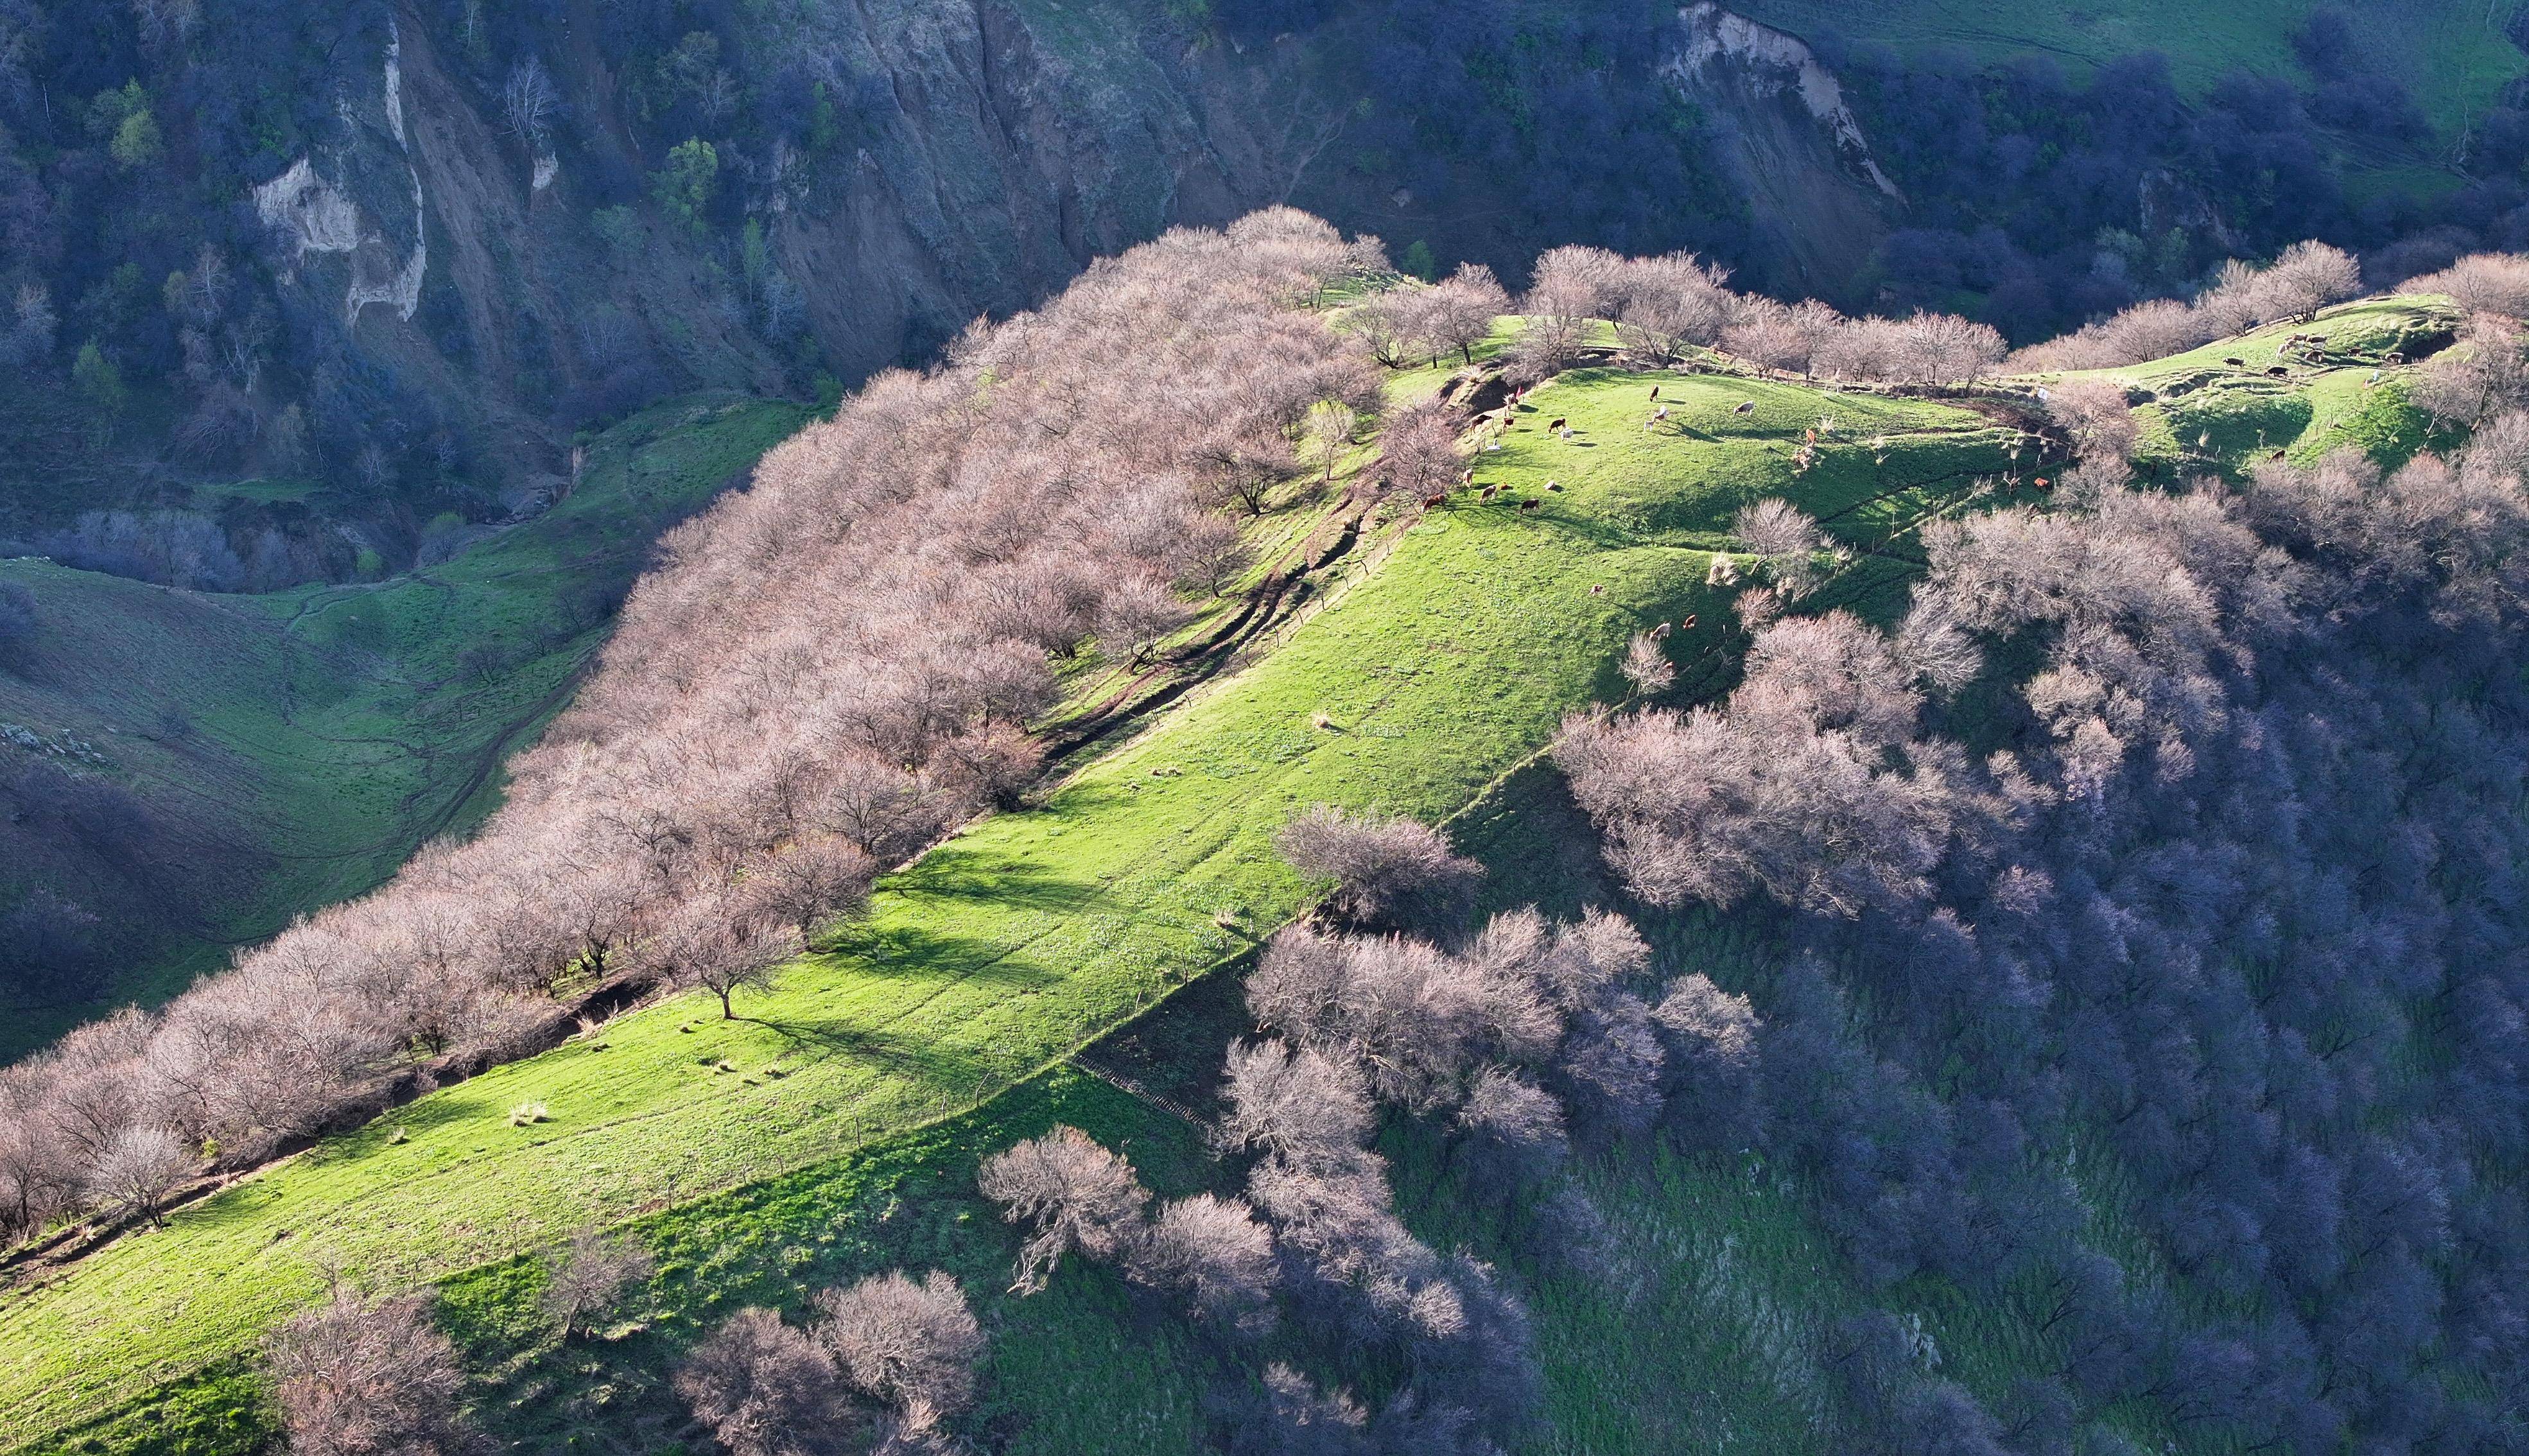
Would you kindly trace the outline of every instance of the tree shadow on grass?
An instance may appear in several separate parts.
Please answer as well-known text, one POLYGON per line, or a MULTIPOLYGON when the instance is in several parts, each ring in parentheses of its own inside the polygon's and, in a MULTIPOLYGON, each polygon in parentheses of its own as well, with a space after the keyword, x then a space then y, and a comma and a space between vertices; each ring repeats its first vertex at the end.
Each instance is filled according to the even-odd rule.
POLYGON ((1050 865, 1003 858, 981 849, 952 844, 934 849, 914 866, 886 882, 885 891, 918 905, 941 901, 972 901, 1031 910, 1070 911, 1092 907, 1101 896, 1096 883, 1056 874, 1050 865))
POLYGON ((951 982, 976 979, 1019 989, 1033 989, 1057 979, 1052 973, 1034 967, 1024 959, 1025 941, 1012 944, 918 925, 857 926, 831 941, 825 953, 841 960, 853 971, 878 980, 912 982, 951 982))
POLYGON ((934 1036, 905 1034, 891 1026, 852 1026, 837 1022, 739 1017, 780 1036, 795 1053, 819 1059, 846 1058, 868 1063, 950 1096, 962 1095, 962 1090, 982 1087, 990 1074, 987 1064, 944 1048, 934 1036))

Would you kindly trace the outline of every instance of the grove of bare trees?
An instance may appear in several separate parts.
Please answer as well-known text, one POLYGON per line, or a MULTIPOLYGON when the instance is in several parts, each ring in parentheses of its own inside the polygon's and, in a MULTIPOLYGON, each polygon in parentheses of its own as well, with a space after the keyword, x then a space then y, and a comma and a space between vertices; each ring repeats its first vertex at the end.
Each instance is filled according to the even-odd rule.
POLYGON ((1613 321, 1615 345, 1637 366, 1663 367, 1684 359, 1692 349, 1721 349, 1766 370, 1854 382, 1942 386, 1972 384, 1990 371, 2006 352, 2002 336, 1986 324, 1922 310, 1903 318, 1846 317, 1814 299, 1795 305, 1728 290, 1727 271, 1685 253, 1631 259, 1602 248, 1573 245, 1551 249, 1538 259, 1533 285, 1521 301, 1521 328, 1508 349, 1509 369, 1514 382, 1534 383, 1572 365, 1597 338, 1601 320, 1613 321))
MULTIPOLYGON (((1559 756, 1621 882, 1649 904, 1727 906, 1795 949, 1732 990, 1682 977, 1655 1010, 1680 1085, 1725 1088, 1742 1138, 1811 1175, 1821 1221, 1868 1285, 1930 1275, 2027 1311, 2061 1367, 1993 1409, 1904 1354, 1904 1331, 1884 1313, 1848 1320, 1833 1334, 1853 1432, 1938 1431, 1928 1449, 1984 1449, 2040 1417, 2076 1449, 2116 1438, 2107 1409, 2135 1399, 2204 1431, 2284 1450, 2498 1450, 2510 1443, 2523 1352, 2503 1335, 2529 1316, 2509 1271, 2529 1258, 2508 1176, 2529 1128, 2529 971, 2520 784, 2529 777, 2529 703, 2516 643, 2529 619, 2529 425, 2519 388, 2470 356, 2519 348, 2511 328, 2485 322, 2447 368, 2477 377, 2450 417, 2476 423, 2463 450, 2384 465, 2350 451, 2163 493, 2130 484, 2131 421, 2115 392, 2053 402, 2079 449, 2082 489, 1928 526, 1929 571, 1894 631, 1840 612, 1775 618, 1755 628, 1743 684, 1715 707, 1576 717, 1559 756), (2148 1253, 2097 1239, 2082 1188, 2120 1186, 2148 1253)), ((1281 996, 1339 1036, 1360 1039, 1338 997, 1281 996)), ((2289 316, 2345 284, 2312 262, 2309 283, 2268 316, 2289 316)), ((2468 289, 2498 290, 2504 268, 2474 264, 2468 289)))
MULTIPOLYGON (((470 842, 430 846, 383 890, 307 918, 156 1013, 125 1012, 0 1075, 0 1238, 92 1208, 153 1217, 159 1190, 211 1158, 231 1165, 382 1105, 396 1077, 434 1055, 501 1058, 541 1046, 568 1022, 556 991, 607 982, 704 988, 733 1016, 820 923, 860 903, 874 875, 1030 781, 1040 753, 1026 727, 1055 696, 1055 661, 1090 651, 1137 656, 1184 620, 1236 558, 1237 528, 1225 515, 1302 470, 1296 452, 1312 421, 1376 411, 1375 368, 1311 305, 1330 281, 1379 267, 1375 243, 1348 243, 1322 223, 1286 209, 1259 213, 1222 232, 1181 231, 1095 266, 1042 310, 970 330, 931 373, 890 372, 763 459, 752 484, 665 540, 596 673, 539 745, 511 764, 508 803, 470 842)), ((1486 308, 1480 276, 1450 287, 1486 308)))
POLYGON ((2170 299, 2147 300, 2067 336, 2016 351, 2005 362, 2014 371, 2051 371, 2113 367, 2177 354, 2263 323, 2305 320, 2321 307, 2361 293, 2360 270, 2354 259, 2342 250, 2313 241, 2292 244, 2266 267, 2234 260, 2225 263, 2213 283, 2190 303, 2170 299))
MULTIPOLYGON (((1650 948, 1624 918, 1594 910, 1561 925, 1530 909, 1496 915, 1472 932, 1452 921, 1449 942, 1296 925, 1277 933, 1245 988, 1249 1013, 1267 1036, 1229 1045, 1214 1146, 1248 1162, 1245 1198, 1199 1193, 1147 1213, 1150 1197, 1127 1160, 1066 1125, 984 1160, 980 1189, 1028 1234, 1018 1251, 1018 1292, 1041 1291, 1068 1254, 1110 1267, 1216 1336, 1217 1357, 1244 1368, 1265 1397, 1221 1396, 1239 1450, 1403 1451, 1487 1456, 1534 1420, 1541 1377, 1525 1305, 1487 1266, 1429 1248, 1400 1219, 1373 1134, 1386 1110, 1425 1121, 1505 1202, 1528 1191, 1574 1227, 1597 1216, 1576 1184, 1554 1182, 1575 1140, 1603 1144, 1659 1128, 1687 1149, 1729 1143, 1755 1127, 1760 1022, 1748 1000, 1694 975, 1659 984, 1650 948), (1369 1361, 1410 1373, 1372 1408, 1340 1386, 1322 1387, 1293 1361, 1339 1369, 1369 1361)), ((1354 820, 1319 808, 1284 843, 1296 866, 1315 874, 1318 838, 1343 836, 1350 882, 1413 883, 1452 856, 1437 833, 1407 821, 1354 820)))

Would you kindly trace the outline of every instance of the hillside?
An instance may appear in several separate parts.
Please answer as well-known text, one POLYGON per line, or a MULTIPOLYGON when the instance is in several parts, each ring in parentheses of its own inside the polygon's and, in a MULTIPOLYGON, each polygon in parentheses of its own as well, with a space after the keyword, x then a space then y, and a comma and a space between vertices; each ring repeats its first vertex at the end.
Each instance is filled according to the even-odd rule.
POLYGON ((1647 253, 1692 246, 1783 296, 1975 308, 2023 343, 2142 296, 2181 292, 2216 262, 2318 235, 2380 256, 2382 286, 2474 245, 2507 245, 2528 132, 2505 90, 2524 67, 2500 6, 2362 8, 2317 73, 2294 47, 2316 5, 2003 7, 1949 1, 1845 10, 1785 0, 1737 7, 1486 0, 1473 11, 1412 0, 929 4, 811 15, 727 5, 505 8, 257 0, 214 27, 191 4, 108 11, 90 27, 14 13, 0 25, 0 194, 11 198, 0 322, 0 538, 167 580, 181 564, 259 586, 351 579, 358 541, 399 568, 435 516, 499 521, 566 473, 571 439, 668 396, 709 389, 804 400, 931 353, 973 318, 1031 306, 1092 261, 1180 223, 1217 224, 1261 204, 1294 199, 1431 269, 1481 260, 1512 281, 1543 247, 1578 241, 1647 253), (2143 77, 2165 62, 2175 84, 2088 94, 2099 76, 2143 77), (2030 56, 2068 63, 2051 88, 2010 69, 2030 56), (285 482, 282 500, 220 491, 240 481, 285 482), (97 514, 141 515, 137 543, 97 514), (2264 88, 2223 90, 2234 69, 2264 88))
POLYGON ((56 980, 0 979, 0 1060, 19 1055, 117 1001, 161 1001, 240 945, 267 938, 296 913, 362 891, 388 876, 429 837, 469 830, 497 801, 500 768, 566 699, 660 532, 706 505, 803 417, 794 406, 708 396, 658 406, 592 440, 578 487, 553 509, 518 525, 461 533, 448 559, 381 581, 240 596, 188 592, 27 559, 0 563, 0 578, 33 590, 38 626, 12 672, 0 672, 0 719, 46 747, 0 747, 12 777, 27 766, 60 766, 80 784, 104 784, 141 827, 113 834, 74 815, 65 829, 23 800, 0 832, 0 902, 14 906, 32 881, 66 887, 109 923, 95 961, 56 980))
POLYGON ((1616 651, 1641 623, 1694 610, 1732 510, 1786 480, 1791 440, 1825 406, 1894 438, 1885 467, 1855 447, 1803 483, 1802 495, 1870 545, 2001 464, 2000 435, 1979 418, 1918 405, 1832 401, 1791 386, 1756 387, 1764 411, 1751 421, 1729 410, 1750 388, 1720 378, 1684 382, 1701 438, 1641 436, 1631 377, 1556 385, 1579 400, 1588 446, 1549 444, 1528 429, 1486 473, 1551 504, 1534 516, 1501 506, 1441 512, 1405 531, 1358 580, 1336 588, 1259 663, 1186 704, 1124 749, 1072 778, 1040 810, 993 817, 888 884, 858 944, 808 962, 742 1023, 719 1023, 683 1000, 615 1021, 596 1039, 433 1095, 337 1149, 288 1164, 177 1216, 178 1237, 130 1240, 0 1314, 12 1386, 33 1396, 8 1416, 15 1436, 135 1395, 130 1372, 215 1361, 306 1294, 327 1258, 403 1279, 498 1257, 532 1228, 553 1232, 762 1177, 957 1108, 1023 1079, 1169 990, 1231 958, 1299 908, 1302 889, 1264 844, 1296 803, 1323 799, 1447 817, 1544 744, 1564 710, 1604 694, 1616 651), (238 1269, 214 1296, 178 1275, 205 1266, 238 1269), (553 1122, 512 1130, 505 1120, 524 1101, 553 1108, 553 1122), (183 1300, 182 1348, 166 1350, 163 1307, 183 1300), (1565 491, 1543 495, 1546 474, 1569 470, 1565 491))
MULTIPOLYGON (((2072 8, 2019 7, 2001 9, 1967 0, 1901 0, 1860 10, 1810 0, 1749 0, 1736 8, 1760 21, 1811 36, 1833 33, 1853 42, 1876 42, 1910 52, 1951 51, 1984 61, 2042 55, 2073 68, 2095 69, 2143 50, 2165 54, 2182 87, 2199 95, 2232 71, 2289 78, 2299 68, 2289 37, 2322 5, 2313 0, 2264 0, 2215 7, 2129 0, 2072 8)), ((2429 0, 2411 5, 2348 9, 2362 52, 2410 88, 2438 128, 2452 132, 2493 105, 2525 66, 2520 50, 2505 37, 2515 12, 2507 5, 2485 7, 2452 0, 2429 0)))
MULTIPOLYGON (((15 1294, 0 1311, 0 1439, 31 1449, 239 1449, 258 1427, 239 1361, 258 1330, 312 1296, 335 1264, 386 1284, 439 1280, 452 1327, 501 1390, 488 1418, 511 1439, 649 1450, 681 1428, 659 1375, 711 1314, 895 1264, 930 1263, 992 1289, 1010 1246, 971 1192, 971 1159, 1059 1116, 1121 1148, 1163 1193, 1217 1179, 1174 1107, 1209 1108, 1220 1037, 1243 1027, 1225 976, 1309 898, 1267 840, 1298 805, 1325 800, 1441 821, 1493 870, 1486 900, 1569 911, 1613 895, 1555 776, 1534 765, 1566 710, 1623 695, 1612 666, 1638 626, 1725 613, 1706 576, 1739 506, 1777 492, 1810 511, 1854 557, 1816 601, 1891 620, 1919 563, 1915 529, 2014 466, 2020 432, 1953 406, 1730 376, 1581 368, 1534 392, 1477 476, 1509 494, 1402 516, 1299 577, 1285 616, 1238 661, 1027 808, 989 817, 883 883, 869 916, 727 1023, 692 997, 630 1013, 561 1049, 420 1099, 369 1129, 257 1174, 15 1294), (651 1315, 614 1335, 599 1360, 557 1375, 530 1307, 540 1275, 519 1254, 591 1220, 629 1224, 662 1258, 651 1315), (1647 385, 1672 404, 1675 430, 1643 430, 1647 385)), ((1661 1450, 1691 1425, 1722 1449, 1821 1449, 1832 1396, 1825 1334, 1845 1315, 1893 1304, 1977 1394, 1999 1402, 2041 1362, 2046 1341, 2018 1302, 1985 1300, 1928 1278, 1866 1292, 1813 1221, 1803 1178, 1715 1157, 1594 1155, 1581 1168, 1643 1295, 1616 1301, 1525 1243, 1534 1210, 1500 1212, 1424 1133, 1400 1126, 1385 1141, 1408 1220, 1429 1240, 1475 1244, 1529 1284, 1558 1439, 1606 1450, 1661 1450)), ((983 1425, 1006 1450, 1188 1450, 1207 1423, 1202 1352, 1141 1322, 1110 1278, 1091 1274, 1037 1298, 985 1301, 995 1341, 983 1425)), ((2361 388, 2378 352, 2353 331, 2410 336, 2447 327, 2429 299, 2360 302, 2322 316, 2345 356, 2283 380, 2217 361, 2273 348, 2267 337, 2123 372, 2162 397, 2142 410, 2153 437, 2193 468, 2321 448, 2346 432, 2396 454, 2420 434, 2394 391, 2361 388)), ((1644 923, 1664 953, 1736 986, 1780 950, 1776 927, 1695 912, 1644 923)), ((1679 653, 1691 698, 1711 699, 1736 676, 1730 654, 1687 640, 1679 653)), ((1264 542, 1324 541, 1319 504, 1297 500, 1250 529, 1264 542)), ((2129 1416, 2134 1436, 2193 1438, 2147 1409, 2129 1416)), ((1200 642, 1244 605, 1232 597, 1175 639, 1200 642)), ((1437 369, 1392 382, 1400 399, 1440 383, 1437 369)), ((1079 682, 1074 701, 1103 699, 1111 684, 1079 682)))

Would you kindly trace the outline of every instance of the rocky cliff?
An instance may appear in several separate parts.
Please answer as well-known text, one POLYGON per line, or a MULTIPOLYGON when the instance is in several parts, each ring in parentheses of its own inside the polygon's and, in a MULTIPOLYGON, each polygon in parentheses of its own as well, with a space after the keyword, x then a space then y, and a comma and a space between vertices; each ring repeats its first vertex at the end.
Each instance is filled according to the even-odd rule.
POLYGON ((1515 284, 1536 250, 1565 242, 1719 251, 1755 284, 1832 289, 1865 257, 1894 196, 1830 78, 1798 40, 1702 2, 1682 11, 1641 0, 1590 13, 1484 0, 1447 27, 1404 0, 1318 5, 1299 29, 1257 33, 1163 0, 873 0, 847 5, 720 5, 701 0, 362 0, 323 13, 296 0, 240 0, 226 23, 141 28, 117 10, 88 51, 57 27, 11 36, 0 5, 0 57, 37 62, 0 89, 0 290, 20 317, 0 320, 0 362, 27 386, 0 405, 0 543, 183 585, 253 590, 408 564, 451 516, 475 524, 531 513, 569 490, 573 437, 668 393, 709 387, 800 397, 926 356, 977 315, 1022 309, 1088 264, 1176 223, 1219 223, 1264 203, 1293 199, 1392 244, 1491 263, 1515 284), (219 494, 218 481, 292 480, 285 493, 219 494))
POLYGON ((688 218, 656 207, 658 157, 675 146, 673 109, 638 103, 599 42, 609 11, 583 0, 515 49, 510 76, 532 64, 553 89, 552 121, 523 125, 460 53, 462 41, 407 4, 371 37, 369 64, 345 68, 333 124, 253 192, 277 285, 332 301, 358 347, 426 381, 503 442, 494 467, 510 478, 565 476, 572 391, 640 391, 702 384, 776 392, 806 387, 804 359, 846 380, 922 356, 974 316, 1025 307, 1088 263, 1178 222, 1219 222, 1278 196, 1290 180, 1275 137, 1258 133, 1238 103, 1271 78, 1175 47, 1146 48, 1123 13, 948 0, 747 12, 732 52, 791 58, 812 104, 847 114, 810 138, 763 97, 753 124, 714 140, 708 192, 688 218))

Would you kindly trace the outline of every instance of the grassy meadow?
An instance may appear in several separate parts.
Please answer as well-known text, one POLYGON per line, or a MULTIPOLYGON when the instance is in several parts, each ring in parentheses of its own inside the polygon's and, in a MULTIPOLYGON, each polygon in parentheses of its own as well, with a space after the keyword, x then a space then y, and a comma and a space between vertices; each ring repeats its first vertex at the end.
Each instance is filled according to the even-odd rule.
MULTIPOLYGON (((2012 433, 1960 408, 1729 378, 1583 370, 1534 394, 1520 425, 1479 458, 1478 481, 1509 488, 1490 505, 1472 495, 1369 536, 1259 658, 1173 706, 1139 737, 1075 774, 1033 810, 989 818, 884 884, 870 918, 724 1022, 708 999, 689 997, 631 1014, 555 1052, 446 1089, 175 1214, 168 1230, 121 1240, 55 1281, 0 1298, 0 1448, 86 1428, 97 1449, 148 1449, 153 1433, 209 1422, 233 1408, 236 1363, 273 1321, 316 1296, 330 1267, 384 1285, 445 1280, 453 1301, 575 1226, 630 1221, 726 1249, 690 1265, 695 1310, 753 1285, 745 1236, 715 1212, 784 1195, 835 1199, 895 1150, 1024 1111, 1027 1097, 1110 1093, 1048 1068, 1209 972, 1238 962, 1311 893, 1273 856, 1269 837, 1298 806, 1322 800, 1447 820, 1483 843, 1526 847, 1501 863, 1524 874, 1572 843, 1564 812, 1536 799, 1531 762, 1568 709, 1621 694, 1613 662, 1633 630, 1699 612, 1703 627, 1671 638, 1690 686, 1709 691, 1732 674, 1705 574, 1740 504, 1776 492, 1801 500, 1859 555, 1830 592, 1867 608, 1892 601, 1909 564, 1898 533, 2007 466, 2012 433), (1662 428, 1644 429, 1654 382, 1673 410, 1662 428), (1824 427, 1815 463, 1795 470, 1805 432, 1824 427), (1549 416, 1572 418, 1569 442, 1540 428, 1549 416)), ((782 1225, 763 1258, 802 1272, 850 1256, 782 1225)), ((996 1366, 996 1404, 1090 1418, 996 1366)), ((1029 1380, 1104 1380, 1113 1350, 1038 1367, 1029 1380)), ((1151 1396, 1194 1420, 1189 1388, 1160 1381, 1151 1396)), ((942 1236, 935 1262, 1000 1258, 942 1236)), ((1047 1432, 1044 1449, 1139 1449, 1047 1432)), ((916 1158, 908 1166, 965 1196, 959 1178, 916 1158)), ((1060 1319, 1066 1292, 1010 1318, 1060 1319)), ((1030 1360, 1028 1341, 1002 1340, 995 1362, 1030 1360)))
POLYGON ((2448 447, 2453 439, 2428 439, 2426 418, 2404 406, 2406 375, 2381 362, 2390 353, 2414 353, 2448 336, 2460 321, 2456 310, 2437 295, 2373 297, 2325 309, 2310 324, 2272 324, 2167 358, 2120 367, 2035 377, 2040 384, 2063 378, 2098 377, 2154 397, 2136 411, 2144 428, 2135 458, 2145 475, 2166 480, 2200 473, 2234 473, 2278 450, 2305 464, 2339 448, 2358 448, 2392 464, 2429 445, 2448 447), (2299 334, 2321 334, 2329 341, 2315 361, 2306 350, 2287 351, 2287 341, 2299 334), (2266 371, 2281 366, 2289 372, 2278 378, 2266 371))

